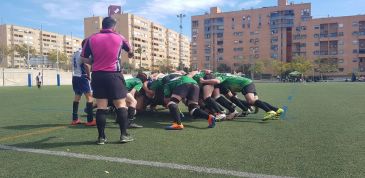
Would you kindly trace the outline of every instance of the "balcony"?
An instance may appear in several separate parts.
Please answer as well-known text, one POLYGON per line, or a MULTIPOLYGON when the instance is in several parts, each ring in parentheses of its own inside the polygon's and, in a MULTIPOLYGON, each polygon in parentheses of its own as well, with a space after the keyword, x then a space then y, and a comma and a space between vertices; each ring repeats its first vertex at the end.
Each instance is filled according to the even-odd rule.
POLYGON ((358 52, 358 54, 365 54, 365 49, 359 49, 358 52))

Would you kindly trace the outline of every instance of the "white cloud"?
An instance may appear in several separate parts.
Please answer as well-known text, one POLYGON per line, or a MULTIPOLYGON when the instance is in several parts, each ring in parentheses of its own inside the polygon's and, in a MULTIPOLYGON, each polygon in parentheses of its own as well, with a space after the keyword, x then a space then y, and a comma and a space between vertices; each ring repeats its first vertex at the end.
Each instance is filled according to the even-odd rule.
POLYGON ((256 6, 264 0, 245 0, 243 3, 242 0, 168 0, 170 1, 163 0, 152 0, 147 2, 143 8, 137 10, 136 14, 143 16, 152 20, 158 21, 163 20, 177 14, 182 13, 195 13, 199 12, 201 13, 205 11, 209 11, 209 8, 215 6, 222 7, 227 6, 231 8, 246 8, 256 6))
POLYGON ((35 1, 41 4, 42 8, 46 11, 48 16, 51 18, 59 19, 64 20, 80 20, 84 18, 84 17, 88 17, 93 15, 98 16, 106 16, 107 14, 107 7, 110 5, 121 5, 123 6, 125 4, 126 0, 106 0, 90 2, 89 0, 48 0, 47 2, 41 1, 35 1))
POLYGON ((166 18, 170 16, 175 15, 179 13, 191 13, 199 11, 209 10, 209 7, 216 6, 220 6, 224 5, 224 3, 232 2, 232 0, 168 0, 170 1, 162 0, 154 0, 147 2, 145 7, 142 8, 137 11, 136 14, 142 15, 149 19, 158 20, 166 18))

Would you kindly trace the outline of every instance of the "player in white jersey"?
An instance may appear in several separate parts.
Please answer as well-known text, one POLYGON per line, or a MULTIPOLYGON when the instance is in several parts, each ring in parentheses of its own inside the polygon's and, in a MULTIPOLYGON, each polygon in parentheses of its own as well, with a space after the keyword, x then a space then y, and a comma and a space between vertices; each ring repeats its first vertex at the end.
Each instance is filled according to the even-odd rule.
MULTIPOLYGON (((97 122, 93 118, 93 102, 92 91, 90 85, 90 66, 87 64, 82 62, 80 58, 81 53, 81 49, 79 49, 79 50, 75 52, 72 58, 72 66, 73 76, 72 81, 73 89, 75 93, 74 101, 73 102, 73 106, 72 121, 71 125, 76 125, 81 123, 81 122, 78 116, 78 110, 79 102, 81 98, 81 97, 83 93, 85 97, 87 102, 86 105, 87 119, 87 123, 84 124, 87 126, 95 126, 97 122)), ((84 39, 82 42, 82 46, 84 45, 85 41, 84 39)))

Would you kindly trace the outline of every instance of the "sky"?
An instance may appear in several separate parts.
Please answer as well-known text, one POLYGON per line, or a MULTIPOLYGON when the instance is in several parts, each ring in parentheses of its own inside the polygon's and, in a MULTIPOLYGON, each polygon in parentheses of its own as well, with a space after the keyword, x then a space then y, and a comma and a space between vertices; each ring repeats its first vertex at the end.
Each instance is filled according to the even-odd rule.
MULTIPOLYGON (((278 0, 10 0, 0 0, 0 24, 11 24, 41 29, 41 25, 44 30, 61 34, 72 35, 78 37, 83 38, 83 21, 84 17, 99 16, 107 16, 107 7, 112 4, 115 5, 122 5, 122 11, 126 13, 132 13, 154 21, 176 31, 179 31, 179 20, 176 15, 182 13, 187 15, 183 20, 183 35, 191 36, 191 16, 204 14, 204 12, 208 12, 210 7, 216 6, 220 7, 223 12, 245 9, 256 8, 271 6, 276 6, 278 0)), ((365 14, 365 5, 364 0, 293 0, 294 3, 308 2, 312 3, 312 16, 315 18, 331 16, 343 16, 365 14)))

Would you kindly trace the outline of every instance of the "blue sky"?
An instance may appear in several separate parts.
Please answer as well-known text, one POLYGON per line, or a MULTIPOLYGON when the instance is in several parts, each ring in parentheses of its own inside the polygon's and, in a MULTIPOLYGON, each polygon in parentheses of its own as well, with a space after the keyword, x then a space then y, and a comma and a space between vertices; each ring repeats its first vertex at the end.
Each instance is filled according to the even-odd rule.
MULTIPOLYGON (((83 38, 83 18, 95 15, 105 16, 107 12, 107 6, 111 4, 122 5, 123 12, 133 13, 155 21, 169 28, 179 31, 179 21, 176 15, 180 13, 184 13, 188 16, 183 20, 184 34, 190 36, 190 16, 203 14, 204 12, 209 11, 209 7, 214 6, 218 6, 224 11, 241 10, 239 9, 257 8, 265 6, 276 6, 277 0, 13 0, 9 1, 5 0, 0 0, 0 13, 1 23, 12 24, 36 28, 40 28, 41 24, 44 30, 58 33, 71 35, 83 38)), ((314 18, 332 16, 340 16, 365 14, 365 4, 363 0, 294 0, 295 3, 308 2, 312 2, 312 15, 314 18)))

